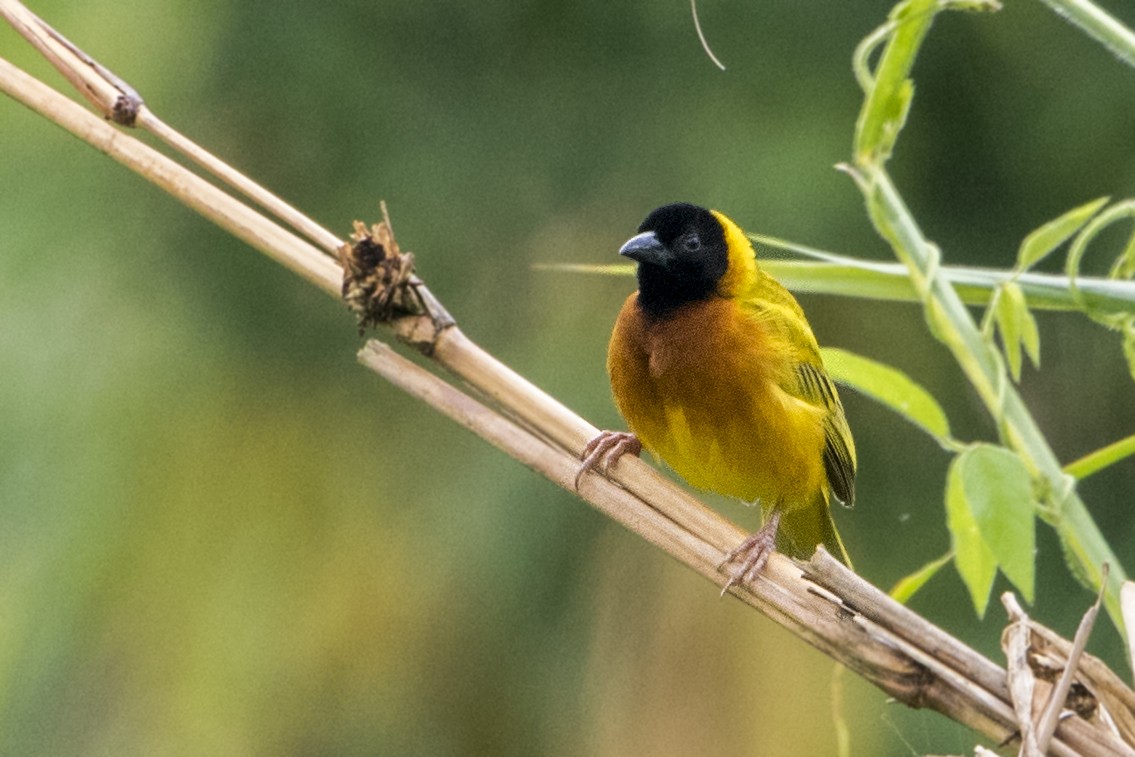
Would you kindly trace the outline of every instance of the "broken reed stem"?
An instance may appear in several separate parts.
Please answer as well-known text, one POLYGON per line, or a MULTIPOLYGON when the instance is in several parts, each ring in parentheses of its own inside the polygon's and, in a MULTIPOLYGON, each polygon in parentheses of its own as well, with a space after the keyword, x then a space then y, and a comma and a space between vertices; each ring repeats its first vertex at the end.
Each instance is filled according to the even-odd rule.
MULTIPOLYGON (((730 592, 910 706, 933 708, 1001 743, 1017 730, 1005 690, 1003 670, 883 595, 821 550, 804 568, 776 553, 751 586, 733 588, 730 592)), ((478 347, 456 327, 428 316, 405 317, 392 323, 393 332, 468 383, 488 404, 467 394, 373 339, 360 352, 360 360, 370 369, 449 416, 562 487, 571 489, 581 449, 597 429, 478 347)), ((193 209, 337 298, 341 294, 342 274, 339 264, 305 241, 0 58, 0 90, 152 181, 193 209)), ((721 587, 728 577, 717 569, 719 560, 744 536, 742 531, 638 459, 623 458, 608 477, 585 475, 578 494, 599 509, 721 587)), ((1051 748, 1056 755, 1100 755, 1116 753, 1115 739, 1074 717, 1061 722, 1051 748)), ((0 0, 0 10, 9 11, 16 3, 0 0)))
POLYGON ((1107 574, 1109 566, 1105 563, 1102 567, 1104 575, 1096 602, 1084 615, 1073 640, 1073 646, 1066 665, 1044 708, 1037 726, 1037 750, 1042 754, 1047 751, 1080 664, 1084 651, 1104 598, 1107 574))

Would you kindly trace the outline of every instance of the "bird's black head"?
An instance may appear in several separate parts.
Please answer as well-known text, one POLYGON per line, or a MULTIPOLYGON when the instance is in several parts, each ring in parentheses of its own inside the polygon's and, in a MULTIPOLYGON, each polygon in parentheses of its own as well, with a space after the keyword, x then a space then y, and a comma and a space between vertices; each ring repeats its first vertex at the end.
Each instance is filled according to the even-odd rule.
POLYGON ((728 268, 729 256, 723 227, 714 214, 705 208, 685 203, 677 203, 658 208, 648 215, 638 229, 639 233, 626 242, 619 253, 638 262, 637 276, 639 287, 638 304, 648 315, 661 316, 685 303, 706 299, 713 295, 721 278, 728 268))

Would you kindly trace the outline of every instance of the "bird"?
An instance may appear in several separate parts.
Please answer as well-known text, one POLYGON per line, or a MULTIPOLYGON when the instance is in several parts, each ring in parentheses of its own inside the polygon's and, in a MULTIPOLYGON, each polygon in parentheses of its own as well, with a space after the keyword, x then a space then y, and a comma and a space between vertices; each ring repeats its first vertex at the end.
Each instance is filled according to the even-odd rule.
POLYGON ((618 252, 637 263, 637 291, 628 296, 617 317, 609 343, 607 365, 614 401, 630 432, 603 431, 585 446, 575 485, 590 471, 607 473, 622 455, 649 451, 693 486, 761 506, 763 525, 724 558, 719 568, 738 563, 722 593, 734 585, 755 580, 774 550, 807 560, 819 544, 850 567, 850 559, 830 515, 833 500, 852 507, 857 463, 854 442, 836 386, 824 366, 817 341, 800 305, 790 292, 759 266, 755 249, 740 227, 723 213, 687 203, 673 203, 653 210, 618 252))

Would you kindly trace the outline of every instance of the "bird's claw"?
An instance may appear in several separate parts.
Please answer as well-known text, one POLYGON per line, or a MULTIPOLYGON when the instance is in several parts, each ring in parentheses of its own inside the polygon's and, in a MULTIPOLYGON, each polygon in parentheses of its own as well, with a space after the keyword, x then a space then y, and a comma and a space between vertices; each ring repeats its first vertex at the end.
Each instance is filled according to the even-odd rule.
POLYGON ((737 560, 741 561, 739 568, 734 571, 720 593, 723 597, 734 586, 751 583, 766 565, 771 554, 775 551, 776 537, 780 519, 780 510, 773 510, 768 520, 759 530, 748 537, 732 550, 718 566, 718 570, 737 560))
POLYGON ((629 453, 638 456, 642 450, 642 444, 634 434, 627 432, 603 431, 588 442, 581 455, 582 461, 574 480, 574 485, 577 491, 584 474, 601 464, 601 470, 605 475, 614 463, 622 456, 629 453))

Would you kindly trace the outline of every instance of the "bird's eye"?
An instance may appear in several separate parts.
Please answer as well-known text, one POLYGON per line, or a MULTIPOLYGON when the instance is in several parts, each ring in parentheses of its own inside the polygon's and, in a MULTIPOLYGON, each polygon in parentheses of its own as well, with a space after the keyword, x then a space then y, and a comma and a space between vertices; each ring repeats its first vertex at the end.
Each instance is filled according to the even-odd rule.
POLYGON ((685 251, 690 252, 697 252, 701 247, 701 242, 699 237, 696 233, 692 233, 682 238, 681 244, 685 251))

